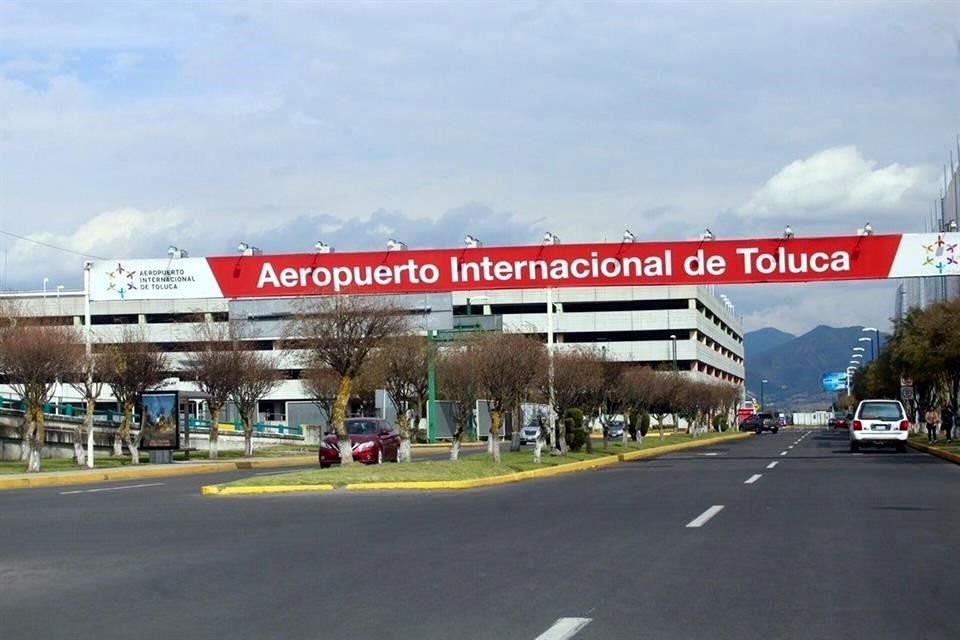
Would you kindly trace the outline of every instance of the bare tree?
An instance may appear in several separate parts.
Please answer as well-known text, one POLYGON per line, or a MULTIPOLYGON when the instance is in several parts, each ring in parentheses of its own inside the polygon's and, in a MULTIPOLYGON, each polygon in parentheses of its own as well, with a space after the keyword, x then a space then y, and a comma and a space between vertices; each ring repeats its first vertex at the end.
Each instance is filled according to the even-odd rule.
MULTIPOLYGON (((554 353, 553 410, 561 419, 556 445, 561 455, 567 455, 566 428, 563 417, 568 409, 575 408, 586 409, 585 414, 589 416, 604 386, 604 365, 600 357, 595 351, 586 349, 577 349, 568 351, 558 351, 554 353)), ((542 428, 534 450, 534 462, 540 463, 545 432, 542 428)), ((548 380, 541 376, 538 380, 543 396, 549 398, 548 380)))
POLYGON ((476 367, 480 392, 485 395, 490 412, 491 424, 488 445, 494 461, 500 463, 500 451, 496 441, 502 422, 503 414, 516 408, 524 394, 533 388, 536 377, 545 370, 547 362, 546 350, 543 344, 534 338, 518 333, 490 333, 480 335, 476 338, 478 347, 476 367))
POLYGON ((206 323, 197 329, 193 353, 184 361, 184 373, 193 380, 201 392, 206 395, 210 414, 209 440, 208 457, 215 460, 218 456, 218 441, 220 416, 223 408, 237 388, 240 379, 241 367, 238 335, 229 326, 206 323))
POLYGON ((353 463, 350 440, 345 427, 346 408, 354 382, 373 351, 387 339, 406 333, 407 323, 402 310, 384 303, 381 298, 354 296, 332 296, 315 299, 304 308, 292 326, 291 334, 306 350, 304 366, 308 369, 328 367, 334 370, 340 377, 330 420, 332 428, 337 434, 341 455, 341 465, 353 463))
POLYGON ((328 424, 330 423, 333 405, 336 400, 340 376, 332 369, 328 367, 306 369, 301 372, 301 382, 305 390, 325 415, 328 424))
POLYGON ((436 368, 439 392, 443 398, 451 402, 454 421, 456 427, 450 451, 450 460, 458 460, 460 450, 464 434, 471 420, 475 419, 474 412, 478 391, 478 378, 476 372, 476 363, 478 352, 477 342, 470 340, 438 352, 436 368))
POLYGON ((102 380, 103 358, 100 354, 92 353, 88 354, 84 353, 79 355, 68 378, 69 385, 83 398, 85 405, 85 417, 83 422, 77 427, 74 439, 74 456, 76 464, 82 466, 86 464, 92 468, 93 464, 92 454, 88 464, 86 451, 84 447, 84 426, 86 430, 86 437, 92 440, 94 425, 94 414, 97 400, 102 393, 104 385, 102 380))
POLYGON ((251 350, 240 350, 235 352, 237 360, 237 371, 236 380, 229 394, 240 414, 243 427, 245 444, 244 456, 253 456, 253 434, 259 400, 278 387, 282 379, 277 367, 276 359, 272 354, 251 350))
POLYGON ((411 461, 411 414, 415 424, 421 417, 422 400, 428 393, 428 362, 431 350, 436 348, 423 336, 406 335, 388 341, 377 351, 372 363, 378 370, 380 380, 398 411, 397 421, 401 441, 398 462, 407 462, 411 461))
MULTIPOLYGON (((655 393, 655 379, 656 373, 650 368, 646 366, 632 366, 624 371, 621 380, 625 409, 625 418, 629 419, 632 413, 639 410, 649 411, 655 393)), ((625 427, 623 434, 623 443, 625 446, 628 438, 628 431, 625 427)), ((637 432, 637 439, 642 442, 642 435, 637 432)))
MULTIPOLYGON (((658 424, 659 438, 663 439, 663 419, 676 410, 677 396, 682 378, 678 373, 667 371, 656 371, 653 382, 649 400, 650 404, 650 412, 657 420, 658 424)), ((676 429, 676 420, 673 425, 676 429)))
POLYGON ((155 346, 146 342, 141 331, 127 328, 122 334, 120 342, 107 347, 103 355, 103 380, 110 385, 114 395, 122 410, 122 420, 114 441, 114 453, 119 456, 122 452, 121 441, 126 443, 131 456, 131 464, 139 464, 139 446, 143 431, 142 426, 143 420, 142 401, 143 395, 146 391, 160 387, 164 381, 167 368, 167 359, 165 354, 157 350, 155 346), (141 427, 135 436, 132 431, 132 422, 134 413, 137 407, 141 408, 141 427))
POLYGON ((67 375, 74 361, 83 351, 71 327, 57 326, 17 324, 15 322, 0 334, 0 363, 11 388, 25 405, 24 420, 22 430, 21 457, 26 459, 28 472, 40 471, 40 454, 45 441, 45 425, 43 407, 53 394, 58 381, 67 375))

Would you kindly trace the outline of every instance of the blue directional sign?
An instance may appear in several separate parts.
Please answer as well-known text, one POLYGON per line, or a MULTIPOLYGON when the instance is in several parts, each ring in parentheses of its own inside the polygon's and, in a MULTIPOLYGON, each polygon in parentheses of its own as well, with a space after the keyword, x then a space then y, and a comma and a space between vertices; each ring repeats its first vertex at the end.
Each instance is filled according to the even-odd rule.
POLYGON ((830 392, 847 390, 847 377, 845 372, 824 373, 821 378, 821 385, 824 391, 830 392))

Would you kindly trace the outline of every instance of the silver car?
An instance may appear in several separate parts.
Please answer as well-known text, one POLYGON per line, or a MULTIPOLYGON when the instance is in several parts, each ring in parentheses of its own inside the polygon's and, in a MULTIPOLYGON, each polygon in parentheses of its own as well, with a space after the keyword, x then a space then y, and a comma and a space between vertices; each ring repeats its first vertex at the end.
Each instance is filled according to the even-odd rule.
POLYGON ((534 444, 537 439, 540 427, 536 424, 528 424, 521 429, 520 436, 520 441, 521 445, 526 444, 534 444))

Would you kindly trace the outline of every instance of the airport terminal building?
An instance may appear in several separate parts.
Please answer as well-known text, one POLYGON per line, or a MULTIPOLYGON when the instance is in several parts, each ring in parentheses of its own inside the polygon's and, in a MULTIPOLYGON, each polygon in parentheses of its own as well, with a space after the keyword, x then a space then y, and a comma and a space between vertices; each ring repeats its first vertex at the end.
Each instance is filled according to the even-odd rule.
MULTIPOLYGON (((554 339, 557 349, 580 347, 594 348, 607 359, 676 369, 690 375, 742 386, 744 378, 743 328, 731 305, 709 287, 693 285, 672 286, 605 286, 552 288, 554 339)), ((125 329, 136 327, 145 340, 168 353, 174 373, 195 342, 203 323, 249 322, 257 349, 279 352, 279 366, 285 372, 282 384, 260 403, 259 421, 294 426, 318 421, 317 410, 299 381, 303 354, 283 348, 285 331, 303 298, 177 297, 171 294, 161 299, 139 299, 134 296, 115 296, 111 299, 93 299, 89 302, 92 342, 101 344, 121 341, 125 329)), ((413 330, 423 333, 481 323, 487 329, 523 332, 547 340, 547 290, 539 288, 410 293, 390 296, 392 302, 409 311, 413 330)), ((5 293, 0 298, 16 307, 19 316, 76 327, 83 334, 87 292, 58 289, 54 292, 5 293)), ((75 391, 63 384, 55 399, 65 402, 79 402, 75 391)), ((176 380, 166 387, 189 392, 195 388, 188 380, 176 380)), ((203 403, 199 403, 194 417, 203 417, 203 403)))

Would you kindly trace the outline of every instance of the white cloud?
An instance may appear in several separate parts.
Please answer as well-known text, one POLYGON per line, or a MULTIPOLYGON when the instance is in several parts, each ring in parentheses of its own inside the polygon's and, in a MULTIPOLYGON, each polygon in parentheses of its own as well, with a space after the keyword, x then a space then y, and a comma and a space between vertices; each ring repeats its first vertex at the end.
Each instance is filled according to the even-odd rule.
POLYGON ((737 212, 741 216, 756 219, 782 219, 799 212, 804 221, 829 222, 847 214, 877 212, 883 214, 913 212, 924 202, 929 202, 936 192, 937 169, 927 166, 906 166, 895 163, 881 168, 876 161, 866 159, 855 146, 827 148, 805 159, 793 161, 766 182, 737 212))
POLYGON ((6 252, 5 286, 12 288, 34 288, 46 276, 53 282, 77 286, 81 278, 84 258, 81 253, 89 257, 114 258, 163 255, 168 245, 193 236, 186 213, 179 209, 160 210, 147 212, 132 208, 126 208, 99 213, 71 231, 35 233, 25 237, 32 241, 17 239, 6 252), (72 253, 51 248, 51 246, 67 249, 72 253))

